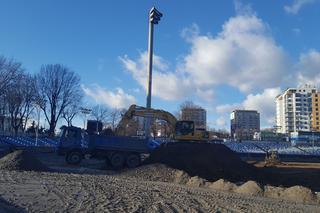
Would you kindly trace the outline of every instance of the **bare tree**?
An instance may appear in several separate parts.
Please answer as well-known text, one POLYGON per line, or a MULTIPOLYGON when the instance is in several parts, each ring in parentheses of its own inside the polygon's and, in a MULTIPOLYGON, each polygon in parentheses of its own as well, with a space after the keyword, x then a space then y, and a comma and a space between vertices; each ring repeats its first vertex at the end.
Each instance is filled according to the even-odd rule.
POLYGON ((23 117, 23 119, 24 117, 22 126, 24 132, 25 131, 27 126, 27 121, 28 123, 29 118, 33 112, 35 107, 36 94, 35 81, 35 77, 29 74, 25 74, 27 75, 24 75, 25 80, 23 85, 24 89, 23 95, 24 99, 23 110, 24 112, 23 117))
POLYGON ((72 122, 75 117, 79 112, 80 114, 80 103, 76 102, 75 103, 65 108, 62 114, 62 116, 65 120, 66 121, 68 126, 72 126, 72 122))
POLYGON ((11 82, 7 87, 5 94, 5 99, 10 119, 10 123, 11 127, 16 135, 20 128, 20 130, 24 131, 29 117, 33 109, 34 93, 35 93, 33 79, 30 75, 20 73, 20 74, 16 76, 15 80, 11 82))
POLYGON ((49 125, 49 135, 53 136, 57 122, 66 108, 74 103, 75 99, 82 97, 82 93, 80 87, 80 77, 76 73, 72 71, 68 68, 60 64, 51 64, 47 65, 42 65, 40 72, 36 76, 36 86, 38 94, 37 100, 39 105, 44 113, 49 125))
POLYGON ((180 110, 187 109, 201 109, 201 107, 197 105, 192 101, 191 100, 188 100, 184 101, 184 102, 180 104, 180 110))
POLYGON ((120 120, 121 120, 122 114, 124 114, 126 110, 124 109, 112 109, 109 114, 108 117, 108 121, 107 123, 111 126, 109 127, 114 131, 117 126, 120 120))
POLYGON ((109 110, 106 106, 102 105, 97 105, 93 107, 91 112, 91 116, 96 120, 104 123, 107 121, 109 114, 109 110))
POLYGON ((21 63, 17 62, 13 60, 9 60, 6 58, 2 56, 0 56, 0 96, 2 95, 7 88, 10 83, 16 78, 18 74, 22 72, 21 63))

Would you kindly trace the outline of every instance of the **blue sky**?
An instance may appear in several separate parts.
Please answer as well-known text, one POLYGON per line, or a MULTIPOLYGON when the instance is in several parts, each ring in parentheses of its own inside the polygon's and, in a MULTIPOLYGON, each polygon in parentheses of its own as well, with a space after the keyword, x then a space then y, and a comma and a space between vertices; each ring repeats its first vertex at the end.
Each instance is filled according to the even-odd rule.
POLYGON ((195 1, 171 1, 167 0, 155 1, 146 0, 142 1, 54 0, 2 0, 0 10, 0 54, 20 61, 28 72, 37 72, 42 64, 61 63, 71 68, 81 76, 82 87, 86 95, 86 101, 92 104, 98 103, 105 104, 109 107, 125 107, 134 102, 140 105, 146 105, 146 60, 148 21, 148 12, 153 5, 164 14, 159 24, 155 26, 154 52, 155 57, 152 106, 173 112, 177 111, 179 104, 185 100, 191 100, 207 109, 209 126, 216 128, 229 128, 229 112, 236 108, 257 109, 261 114, 262 127, 273 126, 275 108, 274 97, 284 89, 306 83, 318 86, 320 82, 320 43, 319 14, 320 0, 248 1, 205 0, 195 1))

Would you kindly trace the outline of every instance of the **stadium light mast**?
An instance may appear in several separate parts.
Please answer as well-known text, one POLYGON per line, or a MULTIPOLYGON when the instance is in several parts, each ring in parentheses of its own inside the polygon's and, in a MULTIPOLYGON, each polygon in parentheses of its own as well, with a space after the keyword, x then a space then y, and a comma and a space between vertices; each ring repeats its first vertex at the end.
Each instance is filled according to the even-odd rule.
POLYGON ((151 103, 152 85, 152 73, 153 55, 153 34, 154 24, 158 24, 160 20, 160 19, 163 15, 154 7, 153 6, 149 13, 149 27, 148 46, 148 81, 147 100, 146 107, 149 108, 151 108, 151 103))
MULTIPOLYGON (((149 26, 148 45, 148 86, 147 95, 146 108, 149 109, 151 108, 151 104, 152 86, 152 74, 153 54, 153 38, 154 24, 158 24, 160 20, 160 19, 163 15, 154 7, 152 7, 149 13, 149 26)), ((145 135, 148 139, 150 135, 150 131, 151 117, 147 117, 146 119, 145 126, 145 135)))

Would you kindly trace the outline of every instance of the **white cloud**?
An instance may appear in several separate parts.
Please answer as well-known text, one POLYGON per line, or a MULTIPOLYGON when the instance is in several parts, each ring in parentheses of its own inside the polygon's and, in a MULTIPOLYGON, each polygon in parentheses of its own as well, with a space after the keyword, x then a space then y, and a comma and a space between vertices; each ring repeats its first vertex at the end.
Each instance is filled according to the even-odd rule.
POLYGON ((290 5, 288 5, 284 6, 284 10, 289 14, 294 14, 294 15, 298 13, 302 7, 308 4, 314 3, 316 1, 314 0, 294 0, 292 4, 290 5))
POLYGON ((297 73, 297 84, 301 85, 306 84, 314 85, 315 86, 319 86, 320 84, 320 52, 319 52, 315 50, 310 50, 306 53, 300 54, 300 58, 298 64, 296 65, 297 73))
POLYGON ((231 104, 225 104, 216 106, 216 112, 219 113, 228 113, 230 114, 233 110, 238 109, 243 109, 243 105, 240 103, 235 103, 231 104))
MULTIPOLYGON (((191 91, 195 89, 189 83, 190 80, 181 74, 176 71, 169 71, 169 67, 168 63, 158 56, 154 54, 153 61, 154 67, 153 65, 152 95, 159 97, 165 100, 173 100, 182 99, 194 92, 191 91)), ((135 80, 147 91, 148 67, 147 58, 147 52, 143 52, 136 61, 132 60, 128 56, 120 57, 120 59, 124 66, 126 70, 130 72, 135 80)))
POLYGON ((225 117, 221 116, 217 118, 215 122, 216 126, 220 127, 221 129, 221 127, 225 128, 227 123, 225 117))
POLYGON ((282 80, 282 76, 286 75, 288 68, 287 58, 282 48, 278 46, 268 32, 268 26, 260 19, 253 15, 239 15, 229 19, 223 26, 223 30, 215 37, 198 35, 186 40, 191 41, 191 52, 184 58, 184 67, 179 69, 184 71, 192 79, 192 83, 198 87, 211 87, 216 85, 225 84, 238 88, 241 92, 249 92, 269 87, 273 87, 280 84, 282 80))
POLYGON ((129 91, 131 91, 135 93, 140 93, 142 91, 138 88, 134 88, 129 91))
POLYGON ((275 87, 277 88, 269 88, 265 89, 262 93, 255 94, 249 94, 246 98, 242 104, 245 109, 252 110, 256 110, 260 112, 260 116, 262 123, 262 125, 270 124, 274 124, 275 120, 276 105, 275 104, 275 97, 281 93, 281 91, 280 87, 275 87))
MULTIPOLYGON (((237 15, 224 23, 222 31, 214 37, 209 35, 200 35, 200 31, 198 26, 194 24, 189 28, 183 30, 182 35, 186 41, 191 44, 190 51, 178 64, 175 69, 170 70, 169 65, 164 59, 156 55, 154 56, 153 81, 153 95, 161 98, 165 100, 180 100, 196 96, 202 99, 210 102, 214 97, 214 90, 216 85, 230 85, 237 88, 241 91, 246 93, 253 92, 266 88, 278 86, 282 81, 282 77, 286 75, 288 70, 288 65, 286 56, 282 48, 275 42, 270 34, 268 25, 256 16, 252 11, 250 7, 238 6, 237 15)), ((120 60, 124 66, 132 75, 135 80, 146 90, 147 86, 147 52, 143 52, 135 61, 127 56, 120 57, 120 60)))
POLYGON ((279 94, 281 93, 281 89, 278 87, 274 87, 276 88, 270 88, 264 89, 262 93, 252 94, 247 95, 246 99, 241 103, 228 104, 220 105, 216 107, 216 111, 221 114, 225 114, 226 118, 233 110, 237 109, 256 110, 260 113, 261 126, 269 126, 273 124, 274 124, 276 106, 275 105, 275 97, 279 94))
POLYGON ((92 98, 99 104, 104 104, 112 108, 126 108, 132 104, 136 103, 136 99, 131 95, 127 94, 120 88, 116 88, 116 91, 113 92, 101 87, 97 85, 95 85, 90 87, 82 85, 81 84, 82 89, 87 96, 92 98))

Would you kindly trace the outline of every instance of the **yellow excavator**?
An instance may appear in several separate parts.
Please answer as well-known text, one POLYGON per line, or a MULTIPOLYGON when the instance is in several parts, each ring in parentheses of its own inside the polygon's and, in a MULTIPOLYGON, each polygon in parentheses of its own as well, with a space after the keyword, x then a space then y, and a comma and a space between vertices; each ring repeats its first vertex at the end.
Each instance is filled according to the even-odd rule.
POLYGON ((145 118, 150 117, 154 119, 157 119, 166 121, 169 127, 171 133, 170 136, 172 140, 177 141, 188 141, 205 142, 209 140, 209 132, 204 128, 196 128, 194 121, 184 121, 186 120, 178 121, 175 116, 168 112, 163 110, 157 109, 151 109, 135 105, 131 105, 122 117, 122 118, 115 130, 115 134, 121 136, 125 136, 128 128, 128 125, 132 120, 134 116, 143 117, 145 118))

